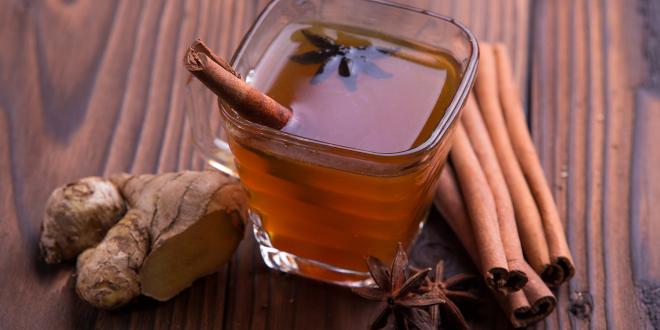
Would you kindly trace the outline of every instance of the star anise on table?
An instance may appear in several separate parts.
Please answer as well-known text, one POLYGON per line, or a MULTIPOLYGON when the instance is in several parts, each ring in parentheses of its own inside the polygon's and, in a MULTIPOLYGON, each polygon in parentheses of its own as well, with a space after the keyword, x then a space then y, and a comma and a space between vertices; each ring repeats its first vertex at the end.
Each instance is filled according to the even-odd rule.
POLYGON ((434 305, 430 307, 430 315, 432 324, 436 325, 440 322, 448 329, 469 329, 468 325, 459 309, 453 301, 461 301, 474 304, 480 301, 479 296, 461 289, 465 284, 476 279, 476 276, 461 273, 450 277, 444 281, 444 264, 441 260, 436 265, 433 279, 427 278, 420 288, 421 292, 434 292, 434 294, 444 299, 445 303, 434 305))
MULTIPOLYGON (((368 257, 367 262, 370 273, 377 287, 353 288, 355 293, 367 299, 382 302, 384 307, 371 325, 371 329, 379 329, 385 327, 393 314, 396 329, 437 329, 439 311, 454 317, 459 320, 459 324, 467 326, 459 310, 448 298, 448 288, 450 283, 434 281, 427 278, 430 268, 419 270, 409 268, 408 259, 400 243, 392 264, 389 268, 381 261, 374 257, 368 257)), ((437 278, 442 278, 442 268, 439 268, 440 274, 437 278)))
POLYGON ((320 64, 311 81, 312 84, 316 84, 327 78, 329 73, 336 69, 340 77, 347 78, 342 80, 347 88, 351 89, 355 89, 355 79, 358 73, 364 73, 377 79, 390 78, 392 74, 385 72, 372 61, 395 52, 394 50, 374 46, 369 40, 364 39, 341 32, 336 33, 338 36, 336 40, 322 33, 313 32, 309 29, 299 30, 306 39, 318 49, 290 56, 290 59, 298 63, 305 64, 320 64))

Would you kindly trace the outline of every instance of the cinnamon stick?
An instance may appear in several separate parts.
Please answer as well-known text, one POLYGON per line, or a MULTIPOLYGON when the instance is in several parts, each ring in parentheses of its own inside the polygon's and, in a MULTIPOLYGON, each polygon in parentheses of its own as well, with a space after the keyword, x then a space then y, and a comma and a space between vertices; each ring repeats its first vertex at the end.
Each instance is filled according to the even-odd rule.
POLYGON ((508 133, 499 102, 494 53, 489 44, 480 44, 480 62, 474 89, 480 109, 508 187, 513 203, 520 238, 527 261, 537 273, 542 274, 548 271, 550 264, 550 258, 540 215, 536 203, 528 186, 519 163, 518 162, 508 133))
POLYGON ((292 114, 291 110, 244 82, 228 63, 211 51, 201 40, 197 38, 187 50, 184 59, 185 68, 216 94, 230 105, 236 111, 248 120, 276 129, 280 129, 285 126, 292 114))
POLYGON ((512 201, 501 169, 484 123, 473 95, 470 95, 463 110, 462 122, 482 168, 495 201, 499 231, 503 245, 509 271, 507 286, 513 290, 517 290, 523 287, 528 279, 523 267, 525 262, 519 237, 512 201))
MULTIPOLYGON (((526 327, 546 317, 553 311, 556 305, 556 300, 548 288, 527 263, 523 262, 523 269, 528 274, 528 281, 522 290, 511 292, 504 297, 500 292, 495 292, 496 301, 505 312, 511 323, 516 327, 526 327)), ((434 204, 454 232, 474 263, 480 269, 481 265, 470 221, 460 188, 451 164, 446 164, 440 176, 436 189, 436 193, 434 197, 434 204)))
POLYGON ((548 287, 526 262, 523 265, 529 275, 528 282, 522 290, 514 292, 505 297, 496 296, 496 299, 507 315, 510 321, 516 328, 525 327, 535 323, 545 318, 553 311, 556 306, 556 299, 548 287))
POLYGON ((461 243, 476 266, 480 268, 481 263, 472 231, 472 227, 457 179, 455 173, 451 164, 446 163, 439 177, 434 198, 434 205, 443 216, 461 243))
POLYGON ((509 290, 506 286, 509 272, 506 257, 501 239, 496 210, 495 201, 487 183, 486 177, 473 150, 464 128, 459 121, 454 138, 454 143, 450 152, 450 157, 456 173, 464 198, 472 228, 481 265, 482 273, 488 286, 505 294, 509 290))
POLYGON ((515 153, 540 211, 545 236, 548 246, 552 269, 561 269, 560 272, 545 273, 543 279, 551 285, 557 286, 571 278, 575 272, 572 259, 558 211, 544 173, 533 142, 527 127, 523 107, 513 78, 510 60, 505 46, 501 44, 495 44, 494 51, 497 68, 497 81, 499 88, 499 96, 509 135, 511 139, 515 153))

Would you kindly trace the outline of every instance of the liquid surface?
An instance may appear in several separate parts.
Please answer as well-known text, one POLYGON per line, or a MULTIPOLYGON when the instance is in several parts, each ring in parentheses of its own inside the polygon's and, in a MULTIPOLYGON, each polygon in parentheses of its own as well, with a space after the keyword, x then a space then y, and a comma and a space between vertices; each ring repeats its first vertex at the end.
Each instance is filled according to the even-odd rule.
POLYGON ((362 150, 383 153, 393 153, 407 150, 425 141, 436 127, 457 88, 458 82, 456 64, 451 57, 439 51, 369 32, 336 26, 291 24, 285 28, 273 42, 255 69, 253 80, 254 85, 280 103, 291 108, 294 115, 283 131, 314 140, 362 150), (324 62, 296 61, 291 58, 311 52, 329 51, 308 35, 324 37, 343 47, 343 51, 331 56, 325 53, 324 62), (347 58, 351 68, 348 76, 341 74, 342 58, 347 58), (324 72, 319 74, 320 67, 324 72))

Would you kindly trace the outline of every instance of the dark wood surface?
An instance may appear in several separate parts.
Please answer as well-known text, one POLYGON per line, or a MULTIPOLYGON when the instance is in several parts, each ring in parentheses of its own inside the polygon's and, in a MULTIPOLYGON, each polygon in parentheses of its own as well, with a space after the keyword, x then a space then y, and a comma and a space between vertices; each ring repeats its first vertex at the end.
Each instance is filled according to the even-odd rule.
MULTIPOLYGON (((187 76, 179 63, 183 48, 198 35, 225 56, 230 55, 266 1, 250 0, 194 0, 54 1, 5 0, 0 3, 0 329, 119 328, 362 329, 378 308, 352 295, 348 290, 269 271, 261 261, 252 238, 243 241, 234 259, 216 274, 195 282, 194 286, 166 304, 142 298, 128 308, 113 312, 99 312, 80 302, 74 294, 71 264, 48 268, 37 259, 37 242, 44 202, 52 188, 85 175, 105 175, 121 171, 140 173, 203 168, 203 160, 195 153, 183 109, 183 87, 187 76)), ((475 31, 481 40, 504 41, 512 52, 516 76, 528 107, 530 126, 564 221, 577 269, 576 278, 556 291, 560 305, 540 328, 643 329, 660 327, 660 150, 660 4, 657 0, 419 0, 406 2, 457 17, 475 31)), ((413 252, 417 264, 428 264, 446 258, 450 272, 472 269, 459 245, 435 212, 413 252)), ((480 328, 502 328, 508 325, 496 308, 489 304, 467 311, 469 319, 480 328)))

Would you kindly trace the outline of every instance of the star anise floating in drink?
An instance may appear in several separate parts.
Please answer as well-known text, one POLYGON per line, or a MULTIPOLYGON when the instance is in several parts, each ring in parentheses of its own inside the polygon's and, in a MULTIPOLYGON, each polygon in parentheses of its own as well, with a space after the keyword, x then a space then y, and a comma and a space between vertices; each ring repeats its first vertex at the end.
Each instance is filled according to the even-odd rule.
POLYGON ((376 65, 373 61, 374 60, 395 52, 392 50, 375 46, 368 40, 360 38, 344 33, 339 33, 336 40, 321 33, 317 33, 307 29, 299 30, 307 40, 318 49, 291 56, 290 59, 301 64, 320 64, 311 82, 313 84, 320 82, 328 77, 328 73, 332 72, 335 67, 340 76, 348 79, 342 79, 347 86, 352 89, 354 88, 354 81, 358 73, 364 73, 377 79, 388 78, 393 75, 386 72, 376 65))
POLYGON ((408 259, 400 243, 390 268, 376 257, 368 257, 367 262, 370 273, 377 287, 354 288, 353 292, 365 298, 383 303, 383 309, 371 324, 371 329, 380 329, 386 326, 392 315, 397 329, 416 329, 425 330, 436 329, 440 322, 454 329, 467 329, 468 325, 457 307, 450 299, 459 298, 468 301, 475 301, 479 299, 471 293, 453 290, 471 277, 460 274, 443 281, 443 268, 440 262, 435 268, 435 280, 431 280, 427 276, 431 269, 429 268, 421 270, 409 268, 408 259))

